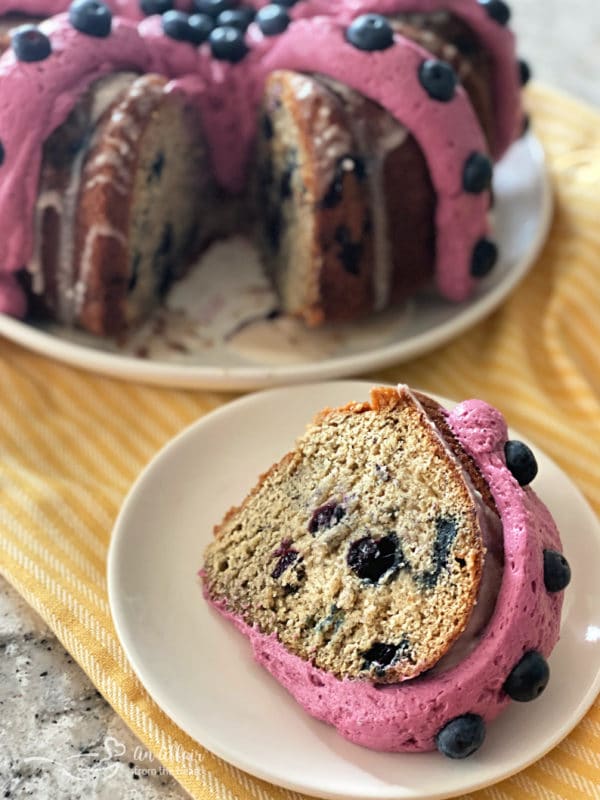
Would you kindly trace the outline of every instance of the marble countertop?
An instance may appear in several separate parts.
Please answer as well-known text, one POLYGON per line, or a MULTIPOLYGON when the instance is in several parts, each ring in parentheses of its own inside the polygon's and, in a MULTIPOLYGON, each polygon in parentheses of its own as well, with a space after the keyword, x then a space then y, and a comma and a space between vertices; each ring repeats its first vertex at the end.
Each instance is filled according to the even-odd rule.
MULTIPOLYGON (((40 619, 1 578, 0 581, 0 675, 0 798, 52 798, 56 800, 83 798, 154 800, 179 800, 189 796, 144 748, 94 688, 86 676, 40 619)), ((594 0, 513 0, 514 25, 520 40, 519 53, 532 64, 536 77, 600 106, 600 81, 595 80, 600 71, 600 4, 594 0)))

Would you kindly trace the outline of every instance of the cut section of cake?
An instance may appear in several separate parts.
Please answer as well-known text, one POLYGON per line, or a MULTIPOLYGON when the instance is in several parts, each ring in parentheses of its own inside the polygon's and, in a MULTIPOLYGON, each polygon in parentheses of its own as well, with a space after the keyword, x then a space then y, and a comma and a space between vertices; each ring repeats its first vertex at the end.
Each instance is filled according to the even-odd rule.
POLYGON ((406 299, 433 277, 435 258, 435 193, 423 154, 409 131, 385 110, 339 82, 319 75, 309 76, 287 71, 276 71, 267 80, 259 136, 257 172, 259 207, 265 210, 259 217, 259 236, 264 262, 278 289, 283 310, 312 324, 350 320, 406 299))
POLYGON ((449 454, 423 412, 407 394, 381 390, 374 396, 374 405, 364 404, 324 413, 299 442, 294 452, 269 472, 241 508, 230 513, 207 554, 206 574, 211 594, 225 597, 238 612, 248 608, 249 618, 267 634, 274 633, 293 652, 340 677, 367 678, 390 684, 419 674, 437 663, 464 629, 477 597, 482 567, 487 513, 458 462, 449 454))

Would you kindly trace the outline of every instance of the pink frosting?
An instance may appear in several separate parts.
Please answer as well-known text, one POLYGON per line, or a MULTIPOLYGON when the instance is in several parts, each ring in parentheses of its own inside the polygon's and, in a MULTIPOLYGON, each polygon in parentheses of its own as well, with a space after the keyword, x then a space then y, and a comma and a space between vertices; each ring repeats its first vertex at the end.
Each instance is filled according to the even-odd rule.
POLYGON ((489 485, 503 524, 505 559, 504 574, 494 613, 477 646, 467 658, 451 669, 438 675, 424 676, 396 685, 378 688, 367 682, 339 679, 288 652, 274 635, 266 636, 227 610, 222 602, 213 605, 251 641, 255 659, 267 669, 311 715, 336 727, 342 736, 364 747, 390 752, 435 750, 434 736, 451 719, 467 713, 479 714, 487 721, 493 720, 510 701, 502 689, 504 681, 526 651, 537 650, 547 658, 558 640, 563 594, 549 594, 544 587, 543 549, 562 550, 559 534, 549 512, 530 488, 521 488, 505 465, 504 444, 507 439, 506 423, 499 412, 483 402, 474 400, 462 403, 446 418, 465 449, 475 460, 489 485))
MULTIPOLYGON (((25 312, 25 300, 11 275, 28 263, 32 252, 33 222, 43 142, 62 123, 90 84, 105 74, 122 69, 157 72, 173 80, 170 90, 185 93, 199 108, 217 179, 228 191, 237 192, 243 188, 256 130, 257 110, 266 76, 276 68, 322 73, 343 82, 382 105, 413 133, 425 156, 437 194, 436 227, 436 281, 441 295, 456 302, 467 299, 473 288, 470 266, 474 245, 487 231, 488 193, 468 194, 461 189, 464 163, 474 151, 486 152, 483 134, 466 95, 460 86, 450 103, 431 101, 418 81, 418 67, 430 55, 419 46, 396 35, 394 47, 372 53, 361 51, 345 41, 345 28, 354 17, 368 9, 388 13, 404 10, 451 9, 464 18, 491 51, 496 67, 498 130, 504 147, 515 138, 520 110, 512 34, 489 19, 476 0, 307 0, 291 8, 293 21, 280 36, 264 37, 255 23, 246 34, 250 52, 238 65, 212 59, 207 43, 198 48, 163 36, 159 17, 145 18, 139 25, 116 16, 109 38, 92 38, 73 29, 63 13, 41 24, 42 29, 51 39, 53 52, 46 61, 31 63, 18 62, 10 50, 0 58, 0 137, 5 155, 0 186, 0 233, 5 248, 0 263, 0 309, 18 316, 25 312)), ((66 7, 64 0, 18 0, 4 7, 30 12, 66 7)), ((111 0, 111 7, 136 19, 140 17, 137 0, 111 0)))

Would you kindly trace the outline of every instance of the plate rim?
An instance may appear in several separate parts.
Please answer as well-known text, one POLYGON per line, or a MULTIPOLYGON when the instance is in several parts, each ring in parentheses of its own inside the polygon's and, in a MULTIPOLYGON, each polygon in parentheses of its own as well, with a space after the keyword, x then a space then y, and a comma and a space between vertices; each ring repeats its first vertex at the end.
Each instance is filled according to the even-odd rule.
MULTIPOLYGON (((366 393, 375 385, 395 385, 364 380, 311 382, 299 387, 275 387, 247 394, 213 410, 183 429, 161 448, 139 474, 126 495, 112 530, 107 559, 107 581, 109 606, 116 633, 128 661, 146 691, 169 718, 198 744, 228 763, 250 775, 279 787, 314 797, 335 800, 349 800, 348 793, 325 791, 317 787, 273 777, 271 772, 246 760, 238 750, 233 754, 208 734, 202 743, 177 720, 177 714, 172 714, 168 702, 163 702, 147 686, 145 669, 130 652, 126 644, 125 623, 118 613, 119 593, 116 576, 120 547, 123 547, 124 523, 130 506, 148 474, 154 471, 160 462, 177 450, 182 441, 195 434, 218 416, 236 413, 240 408, 260 401, 262 397, 286 393, 297 388, 318 390, 328 386, 348 386, 348 391, 362 388, 366 393)), ((444 800, 494 785, 526 769, 549 753, 580 723, 594 703, 600 691, 600 662, 595 678, 579 701, 569 720, 558 725, 540 750, 514 767, 509 767, 493 777, 471 782, 459 789, 424 795, 411 793, 402 795, 403 800, 444 800)), ((535 449, 559 472, 576 496, 582 510, 594 520, 599 535, 600 523, 596 514, 578 486, 562 468, 536 444, 535 449)), ((399 796, 397 787, 393 786, 375 793, 351 795, 358 800, 394 800, 399 796)), ((429 395, 451 408, 457 401, 429 392, 429 395)), ((528 438, 511 428, 510 434, 526 443, 532 444, 528 438)))
POLYGON ((548 237, 553 217, 554 202, 547 158, 539 138, 531 130, 519 141, 526 144, 538 171, 541 187, 540 223, 525 255, 499 283, 453 317, 406 340, 397 341, 359 353, 332 357, 320 361, 295 364, 263 366, 254 365, 222 366, 178 364, 157 360, 149 361, 98 349, 62 339, 29 323, 0 313, 0 334, 36 353, 48 356, 64 364, 97 374, 151 385, 224 391, 237 390, 243 391, 315 381, 322 381, 360 374, 410 360, 433 350, 457 337, 486 317, 508 297, 533 267, 548 237))

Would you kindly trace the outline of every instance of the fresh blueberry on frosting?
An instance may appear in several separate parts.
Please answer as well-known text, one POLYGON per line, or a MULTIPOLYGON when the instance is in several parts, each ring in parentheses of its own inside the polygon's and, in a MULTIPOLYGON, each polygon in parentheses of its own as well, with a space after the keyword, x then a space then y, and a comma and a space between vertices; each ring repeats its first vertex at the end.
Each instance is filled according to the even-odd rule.
POLYGON ((231 9, 235 7, 236 3, 231 0, 194 0, 194 8, 200 13, 205 13, 216 19, 223 11, 231 9))
POLYGON ((509 22, 511 15, 510 7, 502 0, 479 0, 479 2, 484 8, 491 19, 492 19, 504 27, 509 22))
POLYGON ((537 474, 538 470, 538 466, 534 455, 530 448, 524 443, 519 441, 512 440, 506 442, 504 449, 507 467, 521 486, 527 486, 533 481, 537 474))
POLYGON ((217 26, 231 26, 241 29, 239 30, 245 31, 253 20, 255 15, 255 10, 247 6, 231 9, 227 9, 219 14, 217 18, 217 26))
POLYGON ((248 48, 245 42, 244 33, 237 28, 230 26, 217 27, 210 33, 209 40, 212 54, 216 59, 236 63, 242 60, 248 52, 248 48))
POLYGON ((82 33, 100 38, 104 38, 110 35, 112 24, 112 15, 109 9, 104 3, 97 0, 76 0, 71 5, 69 9, 69 20, 72 26, 82 33))
POLYGON ((430 97, 435 100, 442 102, 448 102, 453 99, 458 81, 456 74, 451 65, 444 61, 435 59, 428 59, 421 66, 419 70, 419 79, 421 84, 430 97))
POLYGON ((286 30, 290 22, 290 18, 286 10, 282 6, 273 3, 265 6, 256 13, 256 20, 262 33, 266 36, 271 36, 279 34, 286 30))
POLYGON ((173 0, 140 0, 140 7, 143 13, 148 16, 159 14, 161 15, 172 9, 173 9, 173 0))
POLYGON ((161 21, 163 30, 166 35, 173 39, 181 41, 188 41, 195 42, 195 34, 194 30, 190 28, 188 15, 183 12, 176 10, 170 10, 163 15, 161 21))
POLYGON ((519 77, 521 85, 524 86, 531 80, 532 74, 531 68, 529 64, 524 59, 519 59, 518 63, 519 77))
POLYGON ((484 153, 473 153, 468 159, 465 165, 463 173, 463 187, 466 192, 473 194, 479 194, 489 189, 491 185, 493 173, 493 168, 491 160, 484 153))
POLYGON ((466 714, 450 721, 440 730, 436 737, 436 744, 439 751, 448 757, 454 759, 463 759, 473 754, 484 742, 486 730, 484 721, 481 716, 474 714, 466 714))
POLYGON ((526 653, 514 668, 505 682, 503 688, 506 693, 514 700, 520 702, 530 702, 540 696, 548 684, 550 673, 549 666, 541 653, 533 650, 526 653))
POLYGON ((353 21, 346 31, 346 37, 348 41, 357 48, 366 51, 376 51, 385 50, 393 44, 394 38, 393 30, 389 22, 384 16, 372 13, 359 16, 353 21))
POLYGON ((544 582, 546 590, 551 593, 559 592, 565 589, 569 585, 571 578, 571 571, 570 566, 567 560, 561 553, 551 550, 546 549, 543 554, 544 566, 544 582))
POLYGON ((274 4, 284 7, 290 8, 291 7, 295 5, 298 1, 299 0, 274 0, 274 4))
POLYGON ((207 40, 215 26, 213 18, 206 14, 198 13, 190 15, 188 19, 188 23, 190 40, 195 44, 201 44, 207 40))
POLYGON ((14 29, 11 33, 11 44, 16 57, 19 61, 26 62, 32 62, 41 61, 47 58, 50 54, 52 50, 51 44, 48 37, 34 25, 24 25, 14 29))
POLYGON ((5 150, 3 145, 0 141, 0 167, 3 163, 5 158, 5 150))
POLYGON ((475 246, 472 257, 471 266, 471 275, 476 278, 482 278, 489 274, 497 262, 498 256, 498 247, 494 242, 486 238, 482 238, 475 246))

